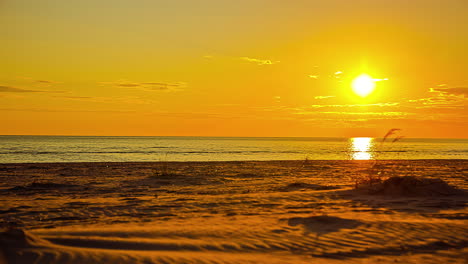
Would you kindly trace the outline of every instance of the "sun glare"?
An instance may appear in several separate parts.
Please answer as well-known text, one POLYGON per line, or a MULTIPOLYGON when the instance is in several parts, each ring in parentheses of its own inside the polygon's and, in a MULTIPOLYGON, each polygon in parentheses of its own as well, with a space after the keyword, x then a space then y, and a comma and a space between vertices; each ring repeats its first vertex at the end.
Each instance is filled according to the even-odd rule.
POLYGON ((358 95, 362 97, 365 97, 371 93, 372 93, 375 88, 375 82, 373 78, 367 74, 361 74, 353 80, 352 84, 352 88, 354 92, 358 95))
POLYGON ((358 137, 356 138, 351 138, 351 158, 354 160, 368 160, 373 159, 373 155, 372 151, 373 147, 373 138, 365 137, 358 137))

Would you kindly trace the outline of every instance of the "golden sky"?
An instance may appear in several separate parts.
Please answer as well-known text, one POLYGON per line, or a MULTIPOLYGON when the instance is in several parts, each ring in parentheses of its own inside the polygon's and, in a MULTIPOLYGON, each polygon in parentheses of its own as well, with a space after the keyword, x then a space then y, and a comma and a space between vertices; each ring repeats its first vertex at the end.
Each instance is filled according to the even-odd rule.
POLYGON ((0 134, 63 135, 210 136, 382 136, 389 128, 400 128, 406 137, 467 137, 468 125, 467 97, 468 89, 468 0, 296 0, 292 1, 274 0, 86 0, 74 1, 52 0, 0 0, 0 134), (365 97, 356 96, 351 87, 352 80, 364 72, 375 79, 375 91, 365 97))

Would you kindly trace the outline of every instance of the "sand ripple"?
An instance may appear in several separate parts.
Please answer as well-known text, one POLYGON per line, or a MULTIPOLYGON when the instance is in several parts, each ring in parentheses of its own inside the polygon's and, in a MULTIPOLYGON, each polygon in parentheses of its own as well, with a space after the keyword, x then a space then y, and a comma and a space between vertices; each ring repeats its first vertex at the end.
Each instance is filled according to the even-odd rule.
MULTIPOLYGON (((151 163, 117 164, 20 165, 4 165, 10 167, 0 175, 4 181, 0 193, 0 214, 5 228, 0 234, 0 245, 5 259, 12 263, 392 263, 465 263, 468 243, 467 198, 464 193, 453 193, 449 196, 431 195, 400 195, 396 192, 378 195, 353 191, 353 175, 361 173, 366 163, 316 161, 308 163, 294 162, 180 163, 171 165, 173 172, 158 178, 157 166, 151 163), (13 176, 16 167, 25 177, 13 176)), ((387 167, 400 166, 396 176, 404 176, 415 171, 427 172, 462 190, 468 186, 464 173, 467 161, 415 161, 391 163, 387 167)))

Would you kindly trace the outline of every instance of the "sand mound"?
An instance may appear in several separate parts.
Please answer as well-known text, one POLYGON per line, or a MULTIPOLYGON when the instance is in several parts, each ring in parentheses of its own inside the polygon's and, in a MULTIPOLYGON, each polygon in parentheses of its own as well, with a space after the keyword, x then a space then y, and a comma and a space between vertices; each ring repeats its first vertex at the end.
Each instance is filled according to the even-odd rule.
POLYGON ((4 248, 32 248, 49 246, 50 242, 39 238, 22 229, 16 228, 11 228, 4 231, 0 233, 0 245, 4 248))
POLYGON ((224 179, 214 177, 207 175, 193 175, 178 173, 167 173, 162 174, 155 174, 139 180, 127 183, 131 184, 144 185, 157 187, 170 185, 173 186, 191 186, 213 184, 221 184, 226 183, 224 179))
POLYGON ((364 186, 357 189, 360 191, 364 191, 369 194, 379 195, 402 196, 437 196, 460 195, 467 194, 462 190, 457 189, 449 185, 444 181, 440 179, 428 178, 409 176, 402 177, 396 176, 398 177, 392 177, 380 183, 372 185, 364 186))
POLYGON ((306 190, 304 189, 313 190, 327 190, 336 189, 339 187, 321 185, 317 184, 312 184, 300 182, 293 182, 295 183, 291 183, 283 187, 281 187, 276 190, 280 191, 284 191, 285 192, 289 191, 306 190))
POLYGON ((328 233, 336 232, 342 229, 351 229, 356 227, 362 224, 362 222, 355 220, 325 215, 317 215, 319 216, 305 217, 296 217, 288 219, 288 226, 295 226, 300 225, 304 227, 305 233, 315 233, 317 236, 328 233))

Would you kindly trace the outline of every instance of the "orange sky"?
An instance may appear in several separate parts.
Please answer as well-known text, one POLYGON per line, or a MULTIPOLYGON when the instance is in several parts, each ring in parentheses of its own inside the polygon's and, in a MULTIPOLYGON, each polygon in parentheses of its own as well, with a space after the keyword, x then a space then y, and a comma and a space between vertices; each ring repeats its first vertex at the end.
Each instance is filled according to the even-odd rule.
POLYGON ((353 0, 312 1, 248 0, 227 1, 219 0, 137 0, 88 0, 72 1, 50 0, 2 0, 0 4, 0 35, 2 46, 0 50, 0 134, 64 135, 269 136, 381 136, 390 128, 401 128, 406 137, 467 137, 468 45, 468 0, 353 0), (366 73, 376 79, 389 79, 376 82, 376 91, 364 98, 353 94, 350 83, 360 73, 366 73))

